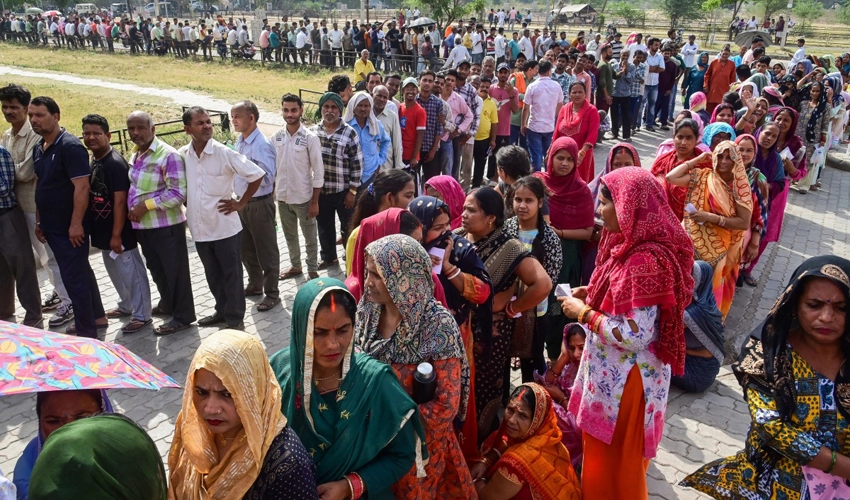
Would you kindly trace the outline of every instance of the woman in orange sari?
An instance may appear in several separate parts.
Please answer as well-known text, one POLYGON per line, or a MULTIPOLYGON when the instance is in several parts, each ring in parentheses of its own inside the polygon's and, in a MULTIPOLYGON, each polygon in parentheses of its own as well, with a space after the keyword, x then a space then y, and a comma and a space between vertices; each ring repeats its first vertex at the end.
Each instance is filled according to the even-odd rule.
POLYGON ((691 236, 697 256, 714 267, 713 288, 716 300, 724 320, 729 311, 734 296, 741 257, 744 234, 750 227, 753 208, 752 192, 744 164, 735 144, 730 141, 724 141, 717 146, 712 156, 712 169, 693 168, 709 153, 680 165, 667 174, 666 179, 671 184, 688 188, 687 200, 689 204, 686 209, 689 213, 685 220, 685 226, 691 236))
POLYGON ((551 397, 543 386, 535 383, 527 383, 515 389, 505 409, 505 417, 499 429, 488 437, 482 446, 482 458, 471 468, 480 500, 509 498, 515 500, 578 500, 582 499, 581 488, 570 461, 570 454, 561 442, 561 433, 551 397))

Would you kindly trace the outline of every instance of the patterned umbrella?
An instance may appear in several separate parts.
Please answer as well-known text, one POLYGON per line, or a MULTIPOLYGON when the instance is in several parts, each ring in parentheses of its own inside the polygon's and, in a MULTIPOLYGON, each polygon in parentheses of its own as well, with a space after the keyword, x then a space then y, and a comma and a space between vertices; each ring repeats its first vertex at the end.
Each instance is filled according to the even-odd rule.
POLYGON ((179 388, 179 384, 167 375, 122 346, 94 339, 71 336, 0 321, 0 396, 16 394, 62 390, 133 388, 155 390, 168 387, 179 388))

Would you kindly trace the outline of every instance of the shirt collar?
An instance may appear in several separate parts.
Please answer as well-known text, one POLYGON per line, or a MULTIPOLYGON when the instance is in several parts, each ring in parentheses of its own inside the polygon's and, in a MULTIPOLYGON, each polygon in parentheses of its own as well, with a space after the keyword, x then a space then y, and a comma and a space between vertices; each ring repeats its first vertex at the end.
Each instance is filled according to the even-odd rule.
POLYGON ((18 137, 24 137, 32 133, 32 128, 29 119, 27 119, 24 124, 21 128, 16 135, 18 137))
MULTIPOLYGON (((304 123, 299 122, 299 127, 295 133, 293 134, 289 134, 289 132, 285 125, 283 129, 285 131, 284 132, 287 136, 292 137, 299 135, 302 135, 307 132, 303 124, 304 123)), ((247 141, 249 142, 253 141, 254 135, 254 133, 248 138, 252 140, 247 141)), ((255 133, 259 132, 259 127, 255 132, 255 133)))
POLYGON ((255 127, 254 131, 245 139, 241 133, 237 142, 239 144, 243 143, 248 144, 252 144, 260 133, 259 127, 255 127))

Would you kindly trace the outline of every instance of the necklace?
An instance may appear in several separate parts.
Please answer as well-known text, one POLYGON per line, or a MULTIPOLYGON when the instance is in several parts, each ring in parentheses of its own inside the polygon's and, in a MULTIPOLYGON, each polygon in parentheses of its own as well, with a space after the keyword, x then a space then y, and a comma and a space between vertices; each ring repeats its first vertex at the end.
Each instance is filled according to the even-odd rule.
MULTIPOLYGON (((232 437, 228 438, 222 435, 219 440, 220 440, 220 446, 226 446, 230 441, 234 440, 237 436, 232 437)), ((239 442, 244 441, 247 435, 243 432, 241 441, 239 442)))
POLYGON ((338 381, 339 380, 342 380, 342 377, 337 377, 337 375, 335 374, 331 374, 333 375, 323 378, 315 378, 314 376, 314 382, 323 382, 331 379, 336 377, 338 381))

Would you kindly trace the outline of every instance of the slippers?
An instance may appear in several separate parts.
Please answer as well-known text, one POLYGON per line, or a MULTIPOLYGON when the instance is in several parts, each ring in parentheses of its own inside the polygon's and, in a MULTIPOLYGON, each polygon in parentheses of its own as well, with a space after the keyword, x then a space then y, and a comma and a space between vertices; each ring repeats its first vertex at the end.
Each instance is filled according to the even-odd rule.
POLYGON ((299 276, 303 275, 303 271, 300 269, 289 269, 289 270, 285 272, 280 274, 279 279, 282 280, 290 279, 299 276))
POLYGON ((171 314, 162 309, 162 308, 158 306, 152 308, 151 313, 154 316, 170 316, 171 314))
POLYGON ((128 334, 135 333, 139 331, 148 325, 152 323, 152 319, 148 319, 144 321, 134 319, 122 327, 122 332, 128 334))
POLYGON ((755 287, 758 285, 758 281, 750 275, 748 274, 744 276, 744 283, 749 286, 751 287, 755 287))
POLYGON ((248 297, 254 296, 258 296, 263 294, 262 290, 258 290, 248 287, 246 287, 244 291, 245 296, 248 297))
POLYGON ((192 324, 183 324, 173 320, 160 326, 155 329, 155 334, 158 336, 163 336, 170 335, 189 328, 192 324))
POLYGON ((256 306, 258 311, 263 312, 267 311, 275 307, 278 303, 282 302, 280 298, 274 299, 266 297, 256 306))
POLYGON ((125 312, 118 308, 114 308, 106 312, 105 315, 107 318, 114 319, 122 317, 130 316, 132 312, 125 312))
POLYGON ((321 261, 318 266, 318 270, 322 270, 339 264, 339 259, 335 259, 331 261, 321 261))

